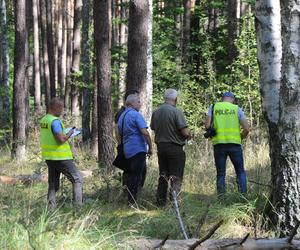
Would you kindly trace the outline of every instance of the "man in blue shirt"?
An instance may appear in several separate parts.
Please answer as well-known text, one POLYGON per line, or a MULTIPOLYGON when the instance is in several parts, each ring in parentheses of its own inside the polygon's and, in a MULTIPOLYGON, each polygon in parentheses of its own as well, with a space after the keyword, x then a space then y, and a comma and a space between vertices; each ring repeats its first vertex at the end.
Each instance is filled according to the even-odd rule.
POLYGON ((125 156, 129 163, 129 173, 127 185, 128 189, 128 200, 129 204, 133 204, 136 202, 137 192, 142 179, 142 174, 146 165, 146 154, 152 155, 152 145, 150 135, 147 129, 148 127, 143 117, 139 112, 141 105, 140 101, 139 96, 135 94, 130 94, 127 98, 125 103, 126 107, 125 111, 123 112, 118 121, 118 126, 119 134, 122 138, 124 148, 123 148, 125 156))

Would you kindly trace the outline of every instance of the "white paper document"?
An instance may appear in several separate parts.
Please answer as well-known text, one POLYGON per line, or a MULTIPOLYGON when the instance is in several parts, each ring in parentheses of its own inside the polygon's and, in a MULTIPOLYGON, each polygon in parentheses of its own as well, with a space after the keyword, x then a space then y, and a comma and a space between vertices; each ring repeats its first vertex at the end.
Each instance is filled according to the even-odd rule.
MULTIPOLYGON (((73 134, 69 137, 72 138, 78 136, 80 133, 81 135, 81 130, 76 128, 74 128, 73 134)), ((68 132, 73 128, 71 127, 65 129, 66 134, 70 133, 68 132)))

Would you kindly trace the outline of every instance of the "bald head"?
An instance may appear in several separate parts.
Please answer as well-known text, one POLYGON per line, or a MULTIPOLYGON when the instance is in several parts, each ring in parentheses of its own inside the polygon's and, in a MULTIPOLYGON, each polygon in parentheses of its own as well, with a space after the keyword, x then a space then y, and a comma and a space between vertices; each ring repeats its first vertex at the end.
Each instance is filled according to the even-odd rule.
POLYGON ((137 110, 139 110, 141 105, 140 103, 140 99, 138 95, 139 94, 130 94, 126 99, 125 104, 127 107, 131 107, 137 110))
POLYGON ((176 105, 178 95, 178 91, 174 89, 167 89, 165 92, 164 97, 165 103, 170 103, 168 104, 176 105))

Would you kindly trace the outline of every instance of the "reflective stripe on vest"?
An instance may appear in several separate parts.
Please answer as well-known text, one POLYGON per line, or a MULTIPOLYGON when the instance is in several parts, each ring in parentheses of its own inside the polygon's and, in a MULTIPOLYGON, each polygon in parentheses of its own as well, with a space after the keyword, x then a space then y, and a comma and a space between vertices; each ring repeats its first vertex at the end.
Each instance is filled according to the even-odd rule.
MULTIPOLYGON (((73 159, 73 155, 69 144, 67 141, 63 144, 59 144, 56 140, 52 132, 51 125, 54 120, 59 119, 59 118, 49 114, 47 114, 41 119, 40 124, 40 139, 42 154, 42 158, 45 160, 64 160, 73 159)), ((64 131, 64 126, 62 122, 62 127, 64 131)))
POLYGON ((241 144, 240 127, 240 125, 238 115, 238 106, 228 102, 219 102, 215 104, 214 108, 213 121, 214 127, 216 130, 216 134, 217 135, 212 138, 212 142, 214 145, 217 144, 223 144, 230 143, 241 144))

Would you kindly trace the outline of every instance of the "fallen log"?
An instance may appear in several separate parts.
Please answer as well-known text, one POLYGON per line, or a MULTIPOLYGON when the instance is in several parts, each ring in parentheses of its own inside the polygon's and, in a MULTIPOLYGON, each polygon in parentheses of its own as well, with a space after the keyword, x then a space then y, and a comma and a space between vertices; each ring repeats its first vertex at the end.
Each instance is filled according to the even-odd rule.
MULTIPOLYGON (((33 182, 47 182, 48 180, 48 174, 44 173, 45 174, 38 174, 26 175, 8 176, 0 176, 0 183, 12 185, 18 183, 16 182, 20 182, 24 184, 29 184, 33 182)), ((79 171, 84 179, 85 178, 92 176, 93 172, 90 170, 79 171)))
MULTIPOLYGON (((271 250, 294 249, 300 249, 300 240, 294 240, 290 243, 288 242, 288 238, 283 238, 275 239, 271 238, 257 239, 248 239, 241 244, 244 239, 232 239, 210 240, 212 239, 207 240, 200 245, 195 248, 197 250, 215 250, 219 249, 226 250, 237 250, 235 249, 244 250, 266 250, 273 249, 271 250)), ((187 250, 196 242, 200 239, 190 239, 188 240, 167 240, 161 248, 165 250, 187 250)), ((159 245, 163 240, 147 239, 139 239, 129 243, 135 249, 153 249, 159 245)))

